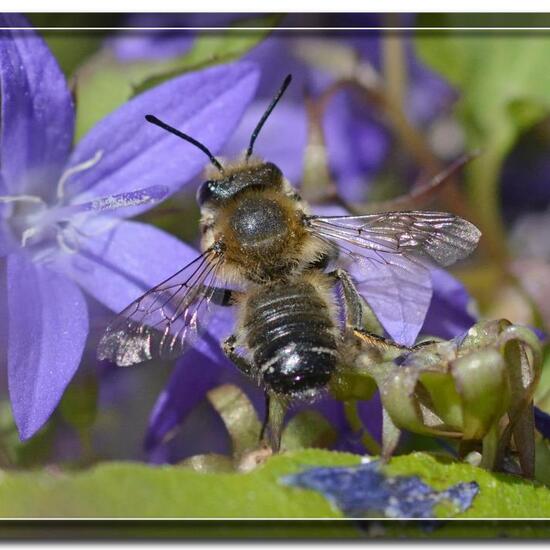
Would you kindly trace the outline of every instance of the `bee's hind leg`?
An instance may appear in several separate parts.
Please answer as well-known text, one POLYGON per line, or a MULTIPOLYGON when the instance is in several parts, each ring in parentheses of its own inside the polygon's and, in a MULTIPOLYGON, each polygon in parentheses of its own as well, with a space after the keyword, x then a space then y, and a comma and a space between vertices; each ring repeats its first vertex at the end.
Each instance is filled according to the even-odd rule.
MULTIPOLYGON (((286 409, 286 402, 281 398, 275 394, 265 391, 265 412, 264 419, 260 433, 259 441, 272 449, 273 452, 278 452, 280 448, 281 437, 284 417, 286 409)), ((236 335, 231 335, 224 341, 222 346, 224 353, 235 365, 242 373, 251 378, 257 378, 258 371, 251 362, 237 352, 237 339, 236 335)))
POLYGON ((343 295, 343 307, 346 326, 349 333, 353 333, 356 329, 362 332, 367 332, 375 336, 381 336, 384 332, 382 327, 378 320, 369 306, 365 304, 354 283, 350 275, 344 269, 338 268, 327 274, 342 285, 343 295))
POLYGON ((280 452, 281 440, 284 419, 287 407, 285 400, 277 395, 266 391, 265 396, 265 413, 264 420, 260 434, 260 441, 264 443, 271 448, 274 453, 280 452))
POLYGON ((343 269, 338 268, 328 274, 328 275, 341 283, 343 291, 344 313, 346 326, 351 329, 363 327, 363 305, 362 300, 349 274, 343 269))

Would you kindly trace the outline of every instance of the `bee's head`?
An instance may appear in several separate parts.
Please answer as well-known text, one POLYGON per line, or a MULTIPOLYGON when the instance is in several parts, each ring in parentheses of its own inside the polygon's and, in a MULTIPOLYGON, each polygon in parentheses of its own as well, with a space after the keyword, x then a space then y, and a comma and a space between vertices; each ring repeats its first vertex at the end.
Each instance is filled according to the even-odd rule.
POLYGON ((280 190, 283 183, 283 176, 281 170, 274 164, 270 162, 263 162, 253 165, 249 165, 245 164, 237 165, 232 170, 228 171, 218 178, 212 178, 202 183, 197 192, 197 201, 200 206, 208 205, 217 206, 221 205, 234 197, 242 191, 249 188, 262 189, 273 189, 280 190))
POLYGON ((206 154, 214 168, 219 172, 219 177, 209 179, 200 186, 197 195, 197 200, 200 206, 207 204, 218 205, 233 197, 241 191, 249 187, 266 188, 281 187, 283 178, 280 169, 272 163, 268 162, 250 161, 256 139, 264 124, 291 81, 291 75, 288 75, 258 123, 251 136, 249 144, 245 154, 244 162, 226 169, 204 144, 163 122, 152 115, 146 115, 146 120, 185 140, 194 145, 206 154))

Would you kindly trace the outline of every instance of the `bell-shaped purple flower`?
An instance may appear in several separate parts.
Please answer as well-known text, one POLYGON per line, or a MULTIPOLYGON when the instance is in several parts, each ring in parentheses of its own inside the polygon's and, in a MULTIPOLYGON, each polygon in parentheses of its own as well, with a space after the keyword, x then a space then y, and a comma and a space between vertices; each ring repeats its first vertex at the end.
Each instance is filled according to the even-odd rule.
POLYGON ((216 152, 231 134, 255 91, 258 78, 256 67, 249 63, 220 66, 176 78, 138 96, 98 123, 73 149, 74 107, 65 79, 47 46, 32 30, 12 31, 8 28, 29 26, 20 15, 1 15, 0 48, 1 125, 0 146, 0 259, 7 283, 0 285, 4 331, 8 349, 2 349, 2 362, 7 362, 9 390, 16 423, 22 440, 31 437, 49 417, 79 364, 88 333, 88 311, 83 291, 115 312, 190 261, 196 250, 160 230, 126 218, 151 207, 190 180, 204 165, 203 154, 192 147, 183 147, 170 136, 146 123, 143 116, 150 111, 208 144, 216 152))

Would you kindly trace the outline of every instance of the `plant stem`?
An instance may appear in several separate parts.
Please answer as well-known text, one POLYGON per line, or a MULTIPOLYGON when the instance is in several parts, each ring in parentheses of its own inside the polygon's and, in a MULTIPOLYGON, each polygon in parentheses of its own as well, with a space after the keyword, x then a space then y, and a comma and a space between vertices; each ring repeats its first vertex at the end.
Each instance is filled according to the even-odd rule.
POLYGON ((380 455, 381 447, 364 425, 359 415, 357 407, 359 403, 354 400, 352 401, 347 401, 343 402, 346 419, 354 432, 362 431, 362 443, 370 455, 380 455))
POLYGON ((480 465, 483 468, 490 470, 494 469, 496 459, 497 455, 499 438, 498 427, 495 423, 482 440, 482 457, 480 465))
MULTIPOLYGON (((404 43, 401 33, 395 33, 387 30, 383 35, 382 41, 383 74, 386 91, 392 102, 402 108, 405 102, 407 87, 407 72, 404 43)), ((399 26, 400 20, 400 15, 395 13, 391 13, 386 15, 385 19, 388 26, 393 27, 399 26)))

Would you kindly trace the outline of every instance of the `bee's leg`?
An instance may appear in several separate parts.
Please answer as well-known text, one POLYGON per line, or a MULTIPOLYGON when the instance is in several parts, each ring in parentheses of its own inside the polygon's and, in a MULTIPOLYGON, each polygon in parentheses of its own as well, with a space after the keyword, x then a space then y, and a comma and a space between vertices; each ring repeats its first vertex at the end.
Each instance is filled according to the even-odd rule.
POLYGON ((249 377, 255 378, 255 372, 254 365, 248 361, 248 360, 237 352, 236 347, 237 337, 234 335, 230 335, 223 343, 222 348, 224 353, 235 365, 241 372, 249 377))
POLYGON ((221 306, 230 306, 234 305, 239 295, 243 294, 237 290, 231 289, 205 286, 204 289, 212 292, 210 300, 213 304, 221 306))
MULTIPOLYGON (((278 452, 280 446, 283 423, 286 406, 284 401, 276 395, 265 391, 265 414, 259 438, 260 442, 265 442, 274 452, 278 452)), ((253 379, 257 378, 258 372, 254 365, 244 357, 237 352, 236 348, 237 336, 231 335, 224 341, 222 346, 224 353, 235 365, 243 374, 253 379)))
POLYGON ((397 352, 404 353, 416 348, 411 348, 397 343, 392 340, 367 331, 359 328, 354 328, 352 332, 354 336, 361 344, 370 348, 375 348, 382 351, 387 351, 391 350, 397 352))
POLYGON ((264 442, 271 448, 274 453, 279 452, 280 449, 284 418, 286 410, 286 404, 285 400, 275 394, 266 391, 265 396, 265 416, 260 435, 260 441, 264 442))
POLYGON ((344 313, 347 327, 352 330, 356 328, 364 331, 365 326, 370 333, 377 335, 383 334, 383 329, 373 312, 363 301, 350 275, 344 269, 338 268, 327 274, 341 283, 343 291, 344 303, 344 313))
POLYGON ((328 274, 328 275, 341 283, 343 291, 344 301, 344 312, 346 324, 349 328, 361 328, 363 325, 363 307, 361 298, 349 274, 343 269, 338 268, 328 274))

